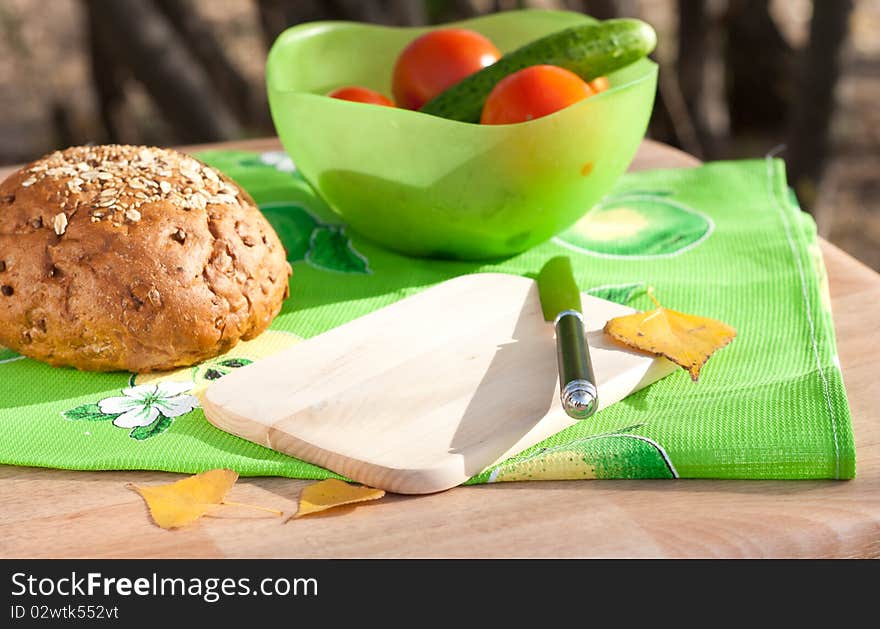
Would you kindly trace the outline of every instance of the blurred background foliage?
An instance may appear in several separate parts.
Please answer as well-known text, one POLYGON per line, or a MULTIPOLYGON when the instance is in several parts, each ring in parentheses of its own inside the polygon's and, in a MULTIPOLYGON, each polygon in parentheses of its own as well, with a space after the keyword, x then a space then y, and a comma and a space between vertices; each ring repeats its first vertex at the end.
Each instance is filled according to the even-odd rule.
POLYGON ((880 0, 48 0, 0 0, 0 165, 28 161, 51 150, 73 144, 115 142, 173 145, 273 135, 262 78, 267 49, 282 30, 295 23, 320 19, 343 19, 397 25, 436 24, 490 12, 524 8, 580 10, 601 19, 634 15, 651 23, 659 33, 659 46, 654 56, 661 66, 661 82, 648 136, 678 147, 705 160, 761 156, 775 149, 786 160, 790 178, 804 207, 815 215, 822 235, 878 270, 880 265, 880 0))

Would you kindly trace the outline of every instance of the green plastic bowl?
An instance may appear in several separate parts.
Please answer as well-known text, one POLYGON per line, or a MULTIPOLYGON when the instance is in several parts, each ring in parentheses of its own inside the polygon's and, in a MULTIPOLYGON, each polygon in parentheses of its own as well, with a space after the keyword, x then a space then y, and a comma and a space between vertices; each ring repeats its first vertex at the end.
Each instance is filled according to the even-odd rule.
MULTIPOLYGON (((611 89, 548 116, 521 124, 493 126, 457 122, 417 112, 328 98, 325 93, 344 85, 362 85, 390 95, 392 70, 398 54, 413 39, 430 28, 395 28, 347 22, 312 22, 287 29, 274 43, 267 60, 267 88, 272 115, 280 139, 301 173, 353 230, 393 250, 416 256, 470 259, 503 257, 522 252, 570 226, 607 193, 629 165, 646 130, 653 105, 657 74, 657 65, 646 58, 610 75, 611 89)), ((503 12, 455 24, 485 34, 504 53, 536 38, 593 19, 574 12, 526 10, 503 12)))

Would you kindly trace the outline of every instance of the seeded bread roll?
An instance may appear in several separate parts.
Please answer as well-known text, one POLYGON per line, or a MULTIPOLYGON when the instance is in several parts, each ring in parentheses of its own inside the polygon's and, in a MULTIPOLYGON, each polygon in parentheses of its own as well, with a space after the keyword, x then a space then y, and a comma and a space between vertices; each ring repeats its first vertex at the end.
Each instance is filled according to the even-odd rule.
POLYGON ((252 339, 267 328, 287 296, 290 271, 282 244, 249 195, 223 174, 180 152, 152 147, 110 145, 72 148, 50 154, 12 174, 0 186, 0 345, 53 365, 100 371, 123 370, 140 372, 170 369, 193 364, 227 351, 241 339, 252 339))

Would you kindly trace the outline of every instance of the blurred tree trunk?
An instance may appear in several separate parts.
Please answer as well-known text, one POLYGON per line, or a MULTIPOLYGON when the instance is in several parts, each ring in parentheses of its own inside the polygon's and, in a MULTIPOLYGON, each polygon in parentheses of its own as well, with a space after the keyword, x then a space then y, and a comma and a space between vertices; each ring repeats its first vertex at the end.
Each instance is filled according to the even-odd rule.
POLYGON ((616 0, 580 0, 579 4, 581 5, 580 10, 591 16, 601 20, 612 19, 619 16, 618 3, 616 0))
POLYGON ((264 42, 267 48, 270 48, 279 34, 285 29, 288 23, 286 3, 276 0, 256 0, 256 4, 260 27, 264 42))
POLYGON ((785 121, 789 105, 792 101, 793 87, 794 52, 779 32, 769 13, 769 0, 729 0, 726 18, 725 74, 731 133, 735 135, 762 134, 777 134, 785 121))
POLYGON ((456 16, 454 19, 463 18, 467 18, 479 15, 484 11, 481 8, 475 0, 452 0, 446 4, 451 5, 456 16))
POLYGON ((848 19, 853 6, 852 0, 838 0, 834 2, 814 1, 810 29, 810 41, 800 56, 796 97, 793 103, 786 153, 790 180, 794 185, 801 201, 808 208, 812 208, 829 150, 829 133, 834 105, 834 92, 840 73, 840 53, 848 31, 848 19))
POLYGON ((701 159, 705 158, 706 153, 697 134, 686 103, 682 95, 676 74, 661 71, 658 76, 657 92, 654 106, 649 124, 648 133, 651 138, 674 146, 701 159))
POLYGON ((676 62, 678 85, 684 106, 687 112, 694 134, 694 140, 699 146, 704 159, 711 158, 717 153, 714 140, 707 124, 703 105, 705 66, 708 53, 708 39, 711 27, 706 3, 689 0, 677 0, 678 20, 678 46, 676 62))
POLYGON ((439 24, 462 19, 473 17, 482 13, 479 3, 474 0, 423 0, 424 8, 426 15, 427 22, 433 24, 439 24))
POLYGON ((50 105, 51 120, 55 138, 55 146, 62 147, 66 147, 78 144, 77 135, 74 129, 73 115, 71 111, 69 103, 64 100, 55 98, 50 105))
POLYGON ((271 47, 275 40, 286 28, 299 23, 322 20, 334 20, 347 19, 351 16, 346 11, 342 0, 256 0, 260 24, 267 47, 271 47))
MULTIPOLYGON (((704 152, 694 129, 689 110, 684 98, 675 72, 661 71, 658 76, 658 87, 654 106, 648 128, 648 136, 656 140, 673 145, 698 157, 703 157, 704 152)), ((631 2, 620 0, 578 0, 583 10, 594 17, 601 19, 612 19, 616 17, 638 17, 637 7, 631 2)), ((674 67, 671 59, 662 59, 660 65, 674 67)), ((650 55, 654 61, 658 61, 659 49, 650 55)), ((569 0, 570 6, 574 3, 569 0)))
POLYGON ((634 0, 565 0, 559 3, 560 7, 583 12, 599 20, 611 19, 619 17, 638 17, 638 3, 634 0))
POLYGON ((256 4, 263 37, 268 48, 283 30, 298 23, 321 20, 344 20, 401 25, 418 25, 428 22, 428 13, 424 0, 256 0, 256 4))
POLYGON ((396 17, 395 23, 402 25, 420 26, 427 24, 428 20, 426 4, 425 0, 392 0, 391 4, 393 12, 396 17))
POLYGON ((115 0, 108 2, 97 0, 84 0, 90 5, 94 21, 113 36, 113 41, 122 43, 114 46, 113 53, 130 68, 134 77, 143 84, 166 119, 176 132, 180 142, 196 142, 229 139, 242 135, 240 127, 224 102, 214 91, 204 70, 194 61, 171 27, 154 5, 146 0, 115 0))
POLYGON ((264 91, 251 84, 234 64, 213 32, 199 15, 191 0, 154 0, 158 8, 167 18, 171 25, 175 28, 184 44, 206 72, 218 94, 231 109, 240 123, 266 131, 272 129, 269 113, 264 91))
POLYGON ((108 143, 119 143, 123 141, 124 112, 125 100, 124 85, 127 75, 117 62, 115 53, 112 47, 112 36, 102 26, 102 22, 97 16, 97 2, 86 2, 85 7, 86 22, 87 21, 91 76, 97 102, 99 115, 108 143))

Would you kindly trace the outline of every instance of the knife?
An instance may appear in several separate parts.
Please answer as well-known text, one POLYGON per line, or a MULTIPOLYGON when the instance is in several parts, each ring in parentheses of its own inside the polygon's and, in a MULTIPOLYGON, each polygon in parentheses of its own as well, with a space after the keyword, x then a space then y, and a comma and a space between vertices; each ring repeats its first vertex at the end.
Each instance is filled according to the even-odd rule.
POLYGON ((582 420, 591 417, 598 405, 597 388, 584 329, 580 292, 574 280, 570 259, 566 256, 558 256, 549 260, 540 271, 537 280, 543 314, 545 321, 554 321, 556 333, 557 357, 562 407, 571 418, 582 420))

